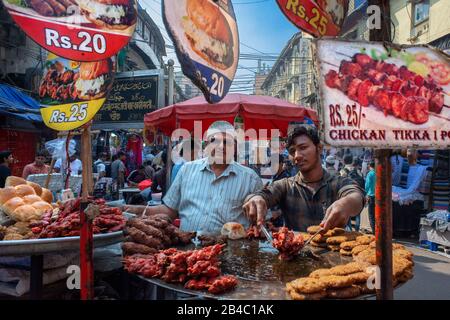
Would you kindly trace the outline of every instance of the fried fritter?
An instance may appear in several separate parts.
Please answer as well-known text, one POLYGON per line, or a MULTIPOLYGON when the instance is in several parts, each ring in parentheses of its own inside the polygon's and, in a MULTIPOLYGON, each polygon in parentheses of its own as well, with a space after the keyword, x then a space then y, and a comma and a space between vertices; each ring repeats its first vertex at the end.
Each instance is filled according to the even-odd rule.
POLYGON ((294 290, 293 290, 288 291, 288 292, 293 300, 319 300, 324 298, 327 296, 327 292, 325 290, 318 292, 310 294, 300 293, 294 290))
POLYGON ((355 240, 359 233, 353 232, 347 232, 343 234, 338 236, 330 237, 327 240, 327 244, 338 245, 342 244, 341 243, 355 240))
POLYGON ((324 268, 322 269, 318 269, 310 273, 309 277, 314 278, 320 278, 326 276, 332 275, 330 271, 330 269, 326 269, 324 268))
POLYGON ((365 283, 368 279, 370 275, 368 273, 364 272, 356 272, 358 273, 353 273, 346 276, 349 277, 353 284, 361 283, 365 283))
POLYGON ((341 249, 339 251, 341 255, 348 256, 352 256, 352 252, 347 250, 341 249))
POLYGON ((393 243, 392 246, 392 248, 396 250, 399 249, 406 249, 404 245, 397 243, 393 243))
POLYGON ((398 250, 393 250, 393 256, 395 257, 399 257, 407 259, 411 261, 413 260, 413 253, 405 249, 396 249, 398 250))
POLYGON ((347 241, 340 244, 340 248, 345 250, 350 251, 355 247, 359 245, 360 244, 356 241, 355 240, 351 241, 347 241))
POLYGON ((326 237, 331 237, 341 235, 345 233, 345 229, 341 228, 333 228, 335 229, 328 230, 325 234, 326 237))
POLYGON ((364 271, 365 267, 361 263, 355 262, 351 262, 343 265, 338 265, 330 269, 331 274, 336 275, 342 276, 364 271))
POLYGON ((373 235, 364 235, 356 238, 356 241, 361 244, 363 245, 367 245, 371 243, 371 242, 375 240, 375 236, 373 235))
POLYGON ((336 251, 336 252, 340 251, 340 246, 336 245, 328 245, 328 249, 332 251, 336 251))
POLYGON ((412 268, 408 268, 406 269, 405 269, 403 273, 402 273, 397 277, 398 281, 402 283, 407 281, 413 278, 413 272, 412 268))
POLYGON ((357 286, 352 286, 348 287, 339 289, 328 289, 327 292, 327 296, 328 298, 337 299, 349 299, 354 298, 360 295, 361 291, 359 287, 357 286))
POLYGON ((323 243, 318 243, 314 241, 311 241, 310 244, 315 247, 326 248, 327 248, 327 244, 325 242, 323 243))
POLYGON ((365 250, 370 247, 367 245, 361 245, 354 247, 352 250, 352 255, 357 255, 361 252, 365 250))
POLYGON ((316 242, 317 243, 326 243, 326 242, 328 238, 328 237, 325 236, 321 234, 317 234, 317 235, 313 237, 312 241, 316 242))
POLYGON ((371 289, 369 289, 365 283, 361 283, 353 285, 356 286, 360 289, 360 294, 370 294, 375 292, 376 291, 375 288, 371 289))
POLYGON ((299 278, 288 283, 287 288, 291 288, 300 293, 307 293, 307 294, 320 292, 326 289, 326 284, 322 281, 318 279, 312 278, 308 278, 304 277, 306 278, 299 278))
POLYGON ((335 275, 332 275, 328 276, 324 276, 318 279, 327 287, 325 288, 343 288, 352 285, 352 281, 351 280, 348 276, 335 275))
POLYGON ((311 226, 307 228, 307 232, 312 235, 319 231, 322 228, 319 226, 311 226))
POLYGON ((369 248, 365 250, 364 250, 358 254, 355 258, 356 261, 361 261, 366 262, 370 264, 375 265, 376 263, 376 256, 375 249, 369 248))

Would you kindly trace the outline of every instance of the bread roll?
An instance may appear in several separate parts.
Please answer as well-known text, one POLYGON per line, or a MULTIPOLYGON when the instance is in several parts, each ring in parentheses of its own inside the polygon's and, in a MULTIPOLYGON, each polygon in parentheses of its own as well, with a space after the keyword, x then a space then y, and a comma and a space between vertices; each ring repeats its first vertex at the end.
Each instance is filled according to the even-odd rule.
POLYGON ((34 195, 36 194, 33 188, 32 187, 25 184, 26 185, 19 185, 15 187, 17 193, 19 197, 23 197, 27 195, 34 195))
POLYGON ((25 203, 26 204, 30 204, 30 205, 36 202, 38 202, 42 201, 41 197, 40 197, 37 195, 28 195, 24 197, 23 198, 23 199, 25 203))
POLYGON ((9 200, 15 197, 17 197, 17 192, 15 188, 13 187, 8 187, 4 188, 0 188, 0 206, 1 206, 9 200))
POLYGON ((9 216, 12 217, 12 213, 19 207, 25 205, 25 203, 23 199, 19 197, 14 197, 3 204, 2 208, 5 213, 9 216))
POLYGON ((246 232, 244 228, 241 224, 234 222, 230 222, 223 225, 221 232, 222 235, 226 235, 229 239, 237 240, 235 239, 241 239, 246 237, 246 232))
POLYGON ((15 187, 13 186, 23 185, 27 183, 28 182, 24 179, 20 177, 12 176, 8 176, 5 182, 5 187, 11 186, 15 187))
POLYGON ((43 188, 42 187, 42 191, 41 196, 42 200, 47 201, 45 202, 52 203, 53 201, 53 197, 52 193, 49 189, 43 188))
POLYGON ((48 210, 53 210, 53 206, 48 203, 44 201, 37 201, 39 202, 35 202, 31 205, 38 211, 38 213, 42 215, 44 213, 48 210))
POLYGON ((28 221, 41 219, 42 214, 37 211, 32 205, 23 205, 14 210, 14 211, 11 215, 11 216, 14 220, 19 221, 25 222, 28 221))
POLYGON ((27 185, 31 186, 34 190, 36 194, 36 195, 41 196, 42 192, 42 187, 36 183, 28 181, 27 180, 27 185))

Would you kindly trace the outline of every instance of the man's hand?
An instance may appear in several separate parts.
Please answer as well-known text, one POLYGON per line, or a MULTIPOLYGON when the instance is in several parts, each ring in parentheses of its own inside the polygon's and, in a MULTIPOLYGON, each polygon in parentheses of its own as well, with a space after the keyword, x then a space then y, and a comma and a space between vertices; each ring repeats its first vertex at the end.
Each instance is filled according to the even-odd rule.
POLYGON ((345 227, 345 226, 350 218, 359 214, 362 210, 363 199, 362 195, 356 193, 352 193, 336 201, 328 208, 324 218, 320 226, 324 227, 324 231, 327 231, 336 227, 345 227))
POLYGON ((265 218, 267 211, 267 206, 266 202, 263 197, 259 196, 254 196, 248 201, 243 205, 243 209, 244 213, 251 222, 252 222, 256 221, 257 225, 259 225, 264 224, 265 218))
POLYGON ((147 206, 131 205, 126 205, 121 207, 122 212, 127 212, 132 214, 141 215, 144 211, 146 207, 147 206))

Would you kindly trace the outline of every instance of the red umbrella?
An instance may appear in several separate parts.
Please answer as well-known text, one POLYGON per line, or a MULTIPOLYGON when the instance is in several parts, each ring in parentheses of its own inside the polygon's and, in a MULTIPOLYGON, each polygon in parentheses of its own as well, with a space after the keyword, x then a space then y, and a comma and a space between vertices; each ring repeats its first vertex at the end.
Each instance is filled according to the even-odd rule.
POLYGON ((144 122, 146 127, 150 127, 159 128, 165 135, 170 136, 175 129, 182 128, 192 132, 194 128, 194 121, 202 121, 202 133, 204 133, 213 122, 219 120, 224 120, 233 124, 236 116, 239 115, 243 118, 245 130, 250 129, 265 129, 269 130, 268 134, 270 134, 270 129, 279 129, 281 136, 285 136, 290 122, 302 122, 307 118, 311 119, 318 127, 319 122, 317 114, 314 110, 290 103, 273 97, 238 94, 228 94, 222 101, 216 104, 210 104, 201 96, 176 104, 169 106, 163 108, 145 115, 144 122))

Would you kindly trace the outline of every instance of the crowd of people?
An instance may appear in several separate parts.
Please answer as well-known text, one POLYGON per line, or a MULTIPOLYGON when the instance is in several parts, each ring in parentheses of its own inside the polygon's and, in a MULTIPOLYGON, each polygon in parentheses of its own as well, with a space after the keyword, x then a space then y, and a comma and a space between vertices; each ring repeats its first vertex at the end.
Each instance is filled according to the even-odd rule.
MULTIPOLYGON (((228 133, 233 127, 227 122, 220 121, 213 124, 208 131, 207 142, 204 146, 191 140, 179 142, 171 156, 172 162, 170 181, 170 188, 167 188, 167 155, 165 151, 154 149, 145 159, 144 163, 131 172, 126 171, 127 154, 119 150, 111 159, 107 153, 100 153, 93 163, 93 172, 96 178, 95 195, 115 200, 119 199, 119 190, 125 187, 139 187, 142 191, 126 203, 138 206, 127 208, 132 211, 144 210, 153 193, 162 193, 162 205, 147 208, 149 214, 163 212, 181 219, 182 229, 214 231, 228 221, 242 222, 245 226, 245 221, 263 221, 269 212, 278 225, 285 225, 295 230, 303 230, 309 225, 321 223, 328 228, 344 224, 350 229, 360 230, 360 213, 364 205, 368 204, 369 220, 374 231, 374 213, 375 165, 370 160, 367 167, 362 166, 362 162, 347 149, 332 153, 324 150, 316 131, 306 126, 300 126, 290 134, 285 151, 275 155, 278 160, 278 165, 270 178, 271 182, 264 185, 261 178, 261 164, 241 164, 236 161, 236 138, 228 133), (204 157, 205 149, 212 145, 216 147, 213 152, 204 157), (144 188, 140 187, 143 181, 148 181, 144 188), (205 212, 212 213, 201 219, 205 212)), ((46 152, 36 152, 35 161, 24 168, 23 173, 24 179, 33 174, 47 173, 50 169, 46 162, 46 152)), ((1 152, 0 157, 0 188, 10 173, 10 165, 13 160, 10 152, 1 152)), ((74 153, 69 159, 70 175, 78 175, 82 173, 82 163, 74 153)), ((57 159, 54 168, 54 172, 67 172, 64 161, 57 159)))

